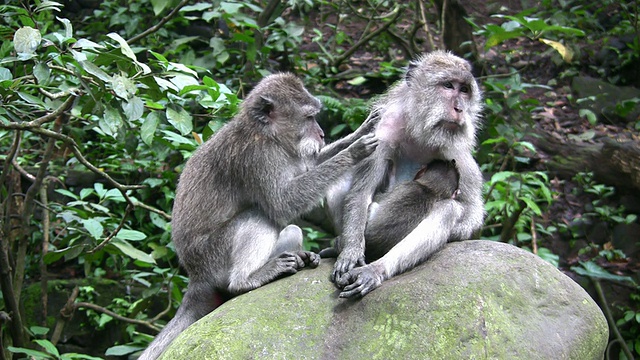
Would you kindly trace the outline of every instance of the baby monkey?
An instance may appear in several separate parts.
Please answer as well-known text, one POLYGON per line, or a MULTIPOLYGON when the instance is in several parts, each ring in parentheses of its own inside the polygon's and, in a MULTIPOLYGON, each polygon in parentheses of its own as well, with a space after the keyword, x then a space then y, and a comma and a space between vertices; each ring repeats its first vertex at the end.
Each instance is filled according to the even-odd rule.
POLYGON ((390 193, 383 193, 376 196, 368 209, 368 220, 365 232, 365 237, 367 244, 365 251, 367 263, 377 260, 388 252, 414 229, 427 217, 437 202, 456 198, 460 192, 459 185, 460 175, 454 160, 442 160, 436 159, 429 163, 418 172, 413 180, 399 185, 390 193))

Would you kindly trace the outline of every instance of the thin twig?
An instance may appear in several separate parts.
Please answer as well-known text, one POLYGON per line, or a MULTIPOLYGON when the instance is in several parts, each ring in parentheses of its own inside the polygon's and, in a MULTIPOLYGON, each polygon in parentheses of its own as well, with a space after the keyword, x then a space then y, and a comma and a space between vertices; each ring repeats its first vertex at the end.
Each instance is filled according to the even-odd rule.
POLYGON ((427 50, 435 50, 435 44, 428 22, 426 18, 426 9, 424 5, 424 1, 422 0, 418 0, 422 22, 424 26, 424 28, 429 44, 430 48, 427 50))
POLYGON ((87 251, 88 254, 92 254, 100 250, 110 242, 118 233, 123 227, 126 220, 134 205, 130 204, 128 204, 120 222, 115 230, 106 238, 98 245, 93 249, 89 251, 87 251))
POLYGON ((600 306, 604 313, 606 319, 609 325, 609 327, 615 337, 619 342, 622 350, 625 354, 628 359, 633 360, 634 357, 630 350, 627 346, 625 341, 616 325, 612 314, 601 286, 600 282, 596 278, 590 277, 590 278, 594 285, 596 291, 600 300, 600 306))
POLYGON ((82 308, 86 308, 91 309, 110 316, 118 320, 133 324, 145 326, 146 327, 157 332, 161 329, 149 322, 141 320, 128 318, 120 315, 105 308, 95 304, 84 302, 77 302, 73 305, 75 309, 82 308))
POLYGON ((169 14, 161 19, 160 22, 141 33, 126 41, 128 44, 132 44, 149 35, 159 30, 166 23, 178 13, 181 8, 188 4, 190 0, 182 0, 169 14))
POLYGON ((396 6, 394 10, 395 14, 392 19, 391 19, 379 28, 365 36, 353 46, 339 56, 335 58, 332 65, 336 66, 342 63, 346 59, 352 55, 356 50, 381 33, 387 30, 398 18, 401 14, 400 7, 396 6))

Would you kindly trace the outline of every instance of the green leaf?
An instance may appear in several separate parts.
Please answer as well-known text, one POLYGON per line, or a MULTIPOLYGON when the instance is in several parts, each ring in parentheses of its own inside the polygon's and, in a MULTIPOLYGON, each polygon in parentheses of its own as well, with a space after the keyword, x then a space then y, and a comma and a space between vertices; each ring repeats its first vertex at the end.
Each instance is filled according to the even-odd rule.
POLYGON ((151 2, 153 9, 154 14, 157 16, 166 8, 171 4, 171 0, 151 0, 151 2))
POLYGON ((39 84, 43 84, 49 79, 50 75, 50 70, 48 66, 44 62, 41 62, 37 63, 33 70, 33 73, 37 80, 39 84))
POLYGON ((84 249, 84 245, 76 245, 63 249, 54 251, 50 251, 44 256, 43 261, 47 264, 51 264, 57 261, 63 257, 68 261, 77 257, 82 253, 84 249))
POLYGON ((134 96, 137 91, 135 84, 132 80, 124 76, 120 75, 116 75, 112 77, 111 85, 116 95, 123 99, 127 100, 134 96))
POLYGON ((28 329, 35 335, 46 335, 50 330, 49 328, 40 326, 33 326, 28 329))
POLYGON ((570 269, 580 275, 601 279, 617 281, 625 282, 629 282, 635 285, 635 281, 631 277, 627 276, 614 275, 608 272, 601 267, 596 264, 592 261, 585 262, 580 262, 581 267, 575 266, 570 269))
POLYGON ((2 67, 0 67, 0 81, 9 80, 13 80, 13 76, 10 70, 6 68, 2 67))
POLYGON ((359 76, 355 78, 348 81, 349 84, 355 86, 361 85, 365 83, 367 81, 365 77, 361 76, 359 76))
POLYGON ((155 264, 155 260, 149 255, 137 249, 130 244, 124 240, 120 239, 116 237, 110 243, 124 254, 136 260, 146 263, 151 264, 155 264))
POLYGON ((126 117, 130 121, 137 120, 141 118, 144 112, 144 103, 139 97, 135 96, 128 101, 122 103, 122 107, 126 117))
POLYGON ((503 172, 498 172, 493 175, 490 182, 493 183, 505 181, 507 179, 515 175, 515 173, 510 171, 501 171, 503 172))
POLYGON ((236 3, 222 2, 221 1, 220 8, 221 10, 228 14, 232 15, 238 13, 238 12, 243 6, 243 4, 236 3))
POLYGON ((115 237, 123 240, 138 241, 142 240, 146 238, 146 234, 143 233, 139 231, 126 229, 121 229, 115 237))
POLYGON ((541 210, 537 204, 536 205, 535 201, 528 197, 523 196, 523 197, 520 198, 522 201, 526 203, 527 207, 533 211, 536 215, 541 216, 542 214, 541 210))
POLYGON ((107 34, 108 37, 114 40, 120 44, 120 47, 122 54, 126 56, 135 61, 137 61, 137 58, 128 44, 125 39, 124 39, 118 34, 114 32, 107 34))
POLYGON ((104 230, 103 226, 102 225, 98 220, 94 219, 87 219, 82 221, 84 227, 90 234, 96 240, 101 238, 103 234, 104 230))
POLYGON ((169 123, 173 125, 182 135, 186 135, 190 133, 193 129, 192 118, 190 114, 186 112, 183 108, 178 105, 170 104, 166 110, 166 116, 169 123))
POLYGON ((16 31, 14 35, 14 49, 18 54, 20 59, 20 55, 29 55, 35 53, 42 39, 42 37, 39 31, 29 26, 24 26, 16 31))
POLYGON ((119 129, 123 125, 123 121, 121 116, 118 110, 106 104, 104 115, 99 121, 99 126, 102 131, 106 134, 111 136, 115 138, 119 129))
POLYGON ((151 145, 155 136, 155 132, 158 125, 160 121, 160 116, 158 112, 154 111, 147 116, 141 127, 141 137, 144 143, 148 145, 151 145))
POLYGON ((14 347, 12 346, 8 346, 7 349, 12 353, 22 353, 32 357, 37 360, 42 359, 50 359, 54 358, 52 356, 48 354, 43 352, 30 349, 14 347))
POLYGON ((37 339, 33 341, 45 349, 48 353, 53 355, 57 358, 59 358, 60 354, 56 347, 49 340, 37 339))
POLYGON ((105 353, 106 356, 122 356, 127 355, 140 350, 144 349, 144 347, 128 345, 119 345, 108 348, 105 353))
POLYGON ((108 83, 112 81, 112 77, 97 66, 89 61, 88 60, 84 60, 79 62, 80 66, 88 73, 92 75, 106 83, 108 83))
POLYGON ((73 27, 71 23, 68 19, 56 17, 57 20, 61 22, 64 26, 65 29, 64 40, 67 40, 73 37, 73 27))
POLYGON ((586 117, 586 118, 591 125, 596 125, 597 123, 597 118, 596 114, 592 111, 588 109, 580 109, 579 112, 579 116, 582 117, 586 117))
POLYGON ((74 193, 65 189, 56 189, 55 192, 72 198, 78 200, 80 199, 80 197, 74 193))

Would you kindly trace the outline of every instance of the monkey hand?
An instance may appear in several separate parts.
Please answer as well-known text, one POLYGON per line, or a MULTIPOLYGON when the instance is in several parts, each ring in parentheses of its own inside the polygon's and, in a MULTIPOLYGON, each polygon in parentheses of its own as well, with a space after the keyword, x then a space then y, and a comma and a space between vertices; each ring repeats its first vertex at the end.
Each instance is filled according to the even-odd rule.
POLYGON ((378 145, 378 138, 373 134, 367 134, 360 138, 348 147, 347 149, 353 160, 357 162, 367 157, 372 154, 378 145))
POLYGON ((360 136, 371 133, 375 130, 377 126, 380 121, 381 117, 377 112, 372 112, 365 120, 360 126, 357 130, 357 132, 360 136))
POLYGON ((348 283, 348 282, 342 280, 343 276, 352 269, 357 266, 365 266, 365 258, 363 250, 352 247, 345 247, 340 253, 335 263, 333 271, 330 278, 332 282, 333 282, 340 287, 342 287, 348 283))
POLYGON ((339 296, 343 298, 362 297, 381 285, 384 280, 383 273, 384 271, 373 263, 368 265, 351 269, 350 271, 343 275, 341 279, 345 284, 339 296))

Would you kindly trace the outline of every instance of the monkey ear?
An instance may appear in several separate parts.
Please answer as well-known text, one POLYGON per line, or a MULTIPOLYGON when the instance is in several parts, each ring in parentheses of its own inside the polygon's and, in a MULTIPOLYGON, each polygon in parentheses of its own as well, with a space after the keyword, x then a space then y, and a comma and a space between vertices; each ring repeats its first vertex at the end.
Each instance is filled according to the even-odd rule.
POLYGON ((407 68, 404 79, 408 86, 410 86, 410 80, 412 79, 414 70, 418 67, 418 63, 413 61, 411 62, 410 62, 407 68))
POLYGON ((252 118, 263 124, 268 124, 273 116, 274 102, 273 100, 265 96, 261 95, 252 108, 252 118))

